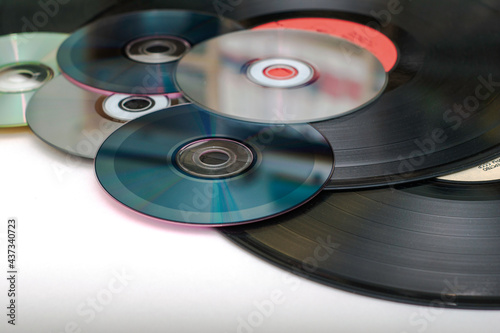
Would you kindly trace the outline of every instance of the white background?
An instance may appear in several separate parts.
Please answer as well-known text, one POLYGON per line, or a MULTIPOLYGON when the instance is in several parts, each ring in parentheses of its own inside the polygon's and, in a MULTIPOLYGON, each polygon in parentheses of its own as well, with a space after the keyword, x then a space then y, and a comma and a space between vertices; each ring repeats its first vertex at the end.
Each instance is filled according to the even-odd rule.
POLYGON ((438 309, 396 303, 348 293, 294 276, 261 260, 233 244, 213 229, 200 229, 170 225, 151 220, 126 209, 107 196, 95 179, 92 162, 72 157, 45 144, 27 129, 0 129, 0 332, 52 333, 67 332, 273 332, 385 332, 427 333, 436 332, 497 332, 500 327, 500 311, 438 309), (7 220, 12 216, 18 219, 18 264, 19 268, 16 327, 7 324, 7 263, 6 242, 7 220), (116 276, 125 273, 126 277, 119 281, 116 276))

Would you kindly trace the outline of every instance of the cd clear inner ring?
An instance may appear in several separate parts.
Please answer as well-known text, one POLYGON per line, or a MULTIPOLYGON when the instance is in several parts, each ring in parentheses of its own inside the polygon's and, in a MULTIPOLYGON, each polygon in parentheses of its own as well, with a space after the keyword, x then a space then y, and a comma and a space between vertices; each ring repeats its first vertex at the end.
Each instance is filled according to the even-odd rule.
POLYGON ((247 72, 247 76, 251 81, 264 87, 289 88, 299 87, 309 83, 315 78, 315 72, 312 66, 300 60, 285 58, 270 58, 252 62, 248 67, 247 72))
POLYGON ((165 63, 178 60, 186 52, 190 49, 190 44, 183 39, 171 36, 154 36, 152 37, 148 37, 136 39, 127 44, 125 48, 125 54, 132 60, 144 63, 155 63, 153 64, 165 63))
POLYGON ((254 156, 251 149, 242 143, 227 139, 211 138, 192 142, 182 147, 177 153, 175 157, 175 162, 180 169, 187 174, 192 176, 210 179, 225 178, 239 175, 246 171, 253 164, 254 156))
POLYGON ((42 86, 46 82, 52 79, 54 75, 53 69, 41 63, 33 62, 11 64, 1 67, 0 68, 0 92, 7 93, 17 93, 35 90, 42 86))

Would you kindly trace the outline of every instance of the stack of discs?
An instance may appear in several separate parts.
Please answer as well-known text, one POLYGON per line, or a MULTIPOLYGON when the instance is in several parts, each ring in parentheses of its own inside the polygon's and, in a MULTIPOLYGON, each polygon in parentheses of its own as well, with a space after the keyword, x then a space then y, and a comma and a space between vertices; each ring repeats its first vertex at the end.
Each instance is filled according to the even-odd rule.
POLYGON ((29 105, 26 114, 29 126, 38 137, 51 145, 68 153, 87 158, 94 158, 103 141, 114 131, 126 122, 146 114, 185 103, 181 93, 173 86, 173 70, 179 58, 196 43, 217 35, 240 28, 238 24, 230 20, 223 20, 211 15, 182 11, 155 10, 122 14, 99 20, 76 31, 62 43, 57 53, 57 59, 63 74, 38 92, 29 105), (54 121, 58 121, 61 126, 53 127, 54 121))
MULTIPOLYGON (((333 154, 330 145, 320 133, 301 119, 296 119, 297 125, 286 125, 287 121, 273 125, 265 113, 259 123, 230 119, 209 112, 208 108, 184 104, 185 89, 174 85, 174 70, 180 60, 198 52, 197 46, 206 40, 241 28, 235 22, 205 14, 182 11, 146 11, 119 15, 97 21, 73 33, 59 48, 57 58, 63 74, 38 92, 28 107, 27 120, 34 133, 50 145, 77 156, 94 158, 97 176, 105 190, 123 204, 141 213, 166 221, 191 225, 224 226, 258 221, 286 212, 308 201, 319 192, 330 179, 333 169, 333 154), (53 124, 56 119, 62 125, 55 129, 53 124)), ((343 100, 338 109, 330 114, 325 107, 329 98, 328 91, 319 93, 323 100, 323 110, 316 115, 321 119, 350 112, 374 99, 382 90, 386 81, 386 75, 378 61, 360 48, 340 40, 328 47, 321 36, 311 45, 321 52, 329 52, 338 59, 324 68, 328 73, 341 72, 347 60, 342 57, 342 46, 362 53, 355 57, 359 70, 345 71, 344 76, 357 76, 363 86, 359 94, 343 100), (368 75, 361 74, 361 67, 370 71, 368 75)), ((328 76, 319 76, 317 70, 303 60, 297 60, 290 65, 302 64, 296 78, 286 79, 281 76, 281 61, 273 64, 253 63, 255 73, 270 66, 267 72, 271 86, 279 82, 290 85, 277 88, 303 87, 297 101, 317 95, 319 90, 325 90, 328 76)), ((294 53, 293 38, 304 41, 312 35, 299 32, 283 39, 294 53)), ((308 62, 318 61, 317 57, 308 62)))
POLYGON ((385 3, 373 1, 374 9, 357 0, 348 3, 313 1, 309 13, 295 3, 272 0, 256 11, 260 0, 247 0, 231 13, 250 29, 244 30, 238 22, 194 11, 158 10, 128 13, 102 19, 81 28, 64 41, 57 51, 57 60, 63 74, 41 87, 53 74, 46 65, 23 63, 0 68, 0 88, 14 94, 38 88, 26 111, 26 119, 33 132, 49 144, 71 154, 94 159, 97 177, 104 190, 127 208, 162 221, 192 226, 217 226, 230 239, 271 262, 306 277, 341 288, 378 297, 414 303, 436 302, 444 307, 500 307, 499 227, 500 157, 500 64, 496 58, 500 29, 498 12, 477 2, 453 0, 411 2, 387 20, 375 21, 369 13, 388 13, 385 3), (464 22, 463 18, 481 12, 481 24, 464 22), (310 14, 318 4, 327 7, 320 17, 310 14), (453 15, 435 8, 452 8, 453 15))
POLYGON ((347 116, 326 121, 314 122, 313 126, 326 136, 335 151, 336 168, 328 189, 359 189, 355 191, 324 191, 308 203, 267 223, 221 228, 222 233, 239 245, 269 262, 304 277, 342 289, 374 297, 437 307, 470 308, 500 308, 500 268, 498 264, 500 227, 500 138, 499 97, 500 67, 489 50, 500 33, 497 23, 498 12, 483 4, 466 1, 422 1, 418 3, 405 3, 404 8, 387 8, 385 2, 373 2, 369 8, 358 0, 348 4, 311 2, 311 14, 317 5, 322 8, 321 17, 307 16, 304 6, 291 2, 267 1, 268 11, 255 7, 257 0, 241 6, 233 13, 234 17, 245 17, 247 24, 256 30, 277 29, 305 30, 344 38, 368 50, 379 59, 388 73, 389 81, 382 95, 374 102, 347 116), (461 19, 481 10, 481 22, 465 22, 461 19), (375 186, 379 189, 361 189, 375 186))
POLYGON ((95 164, 98 179, 106 191, 124 205, 146 215, 175 223, 216 226, 243 224, 269 218, 286 212, 308 201, 320 191, 331 178, 333 167, 333 152, 326 138, 307 122, 348 114, 375 100, 385 87, 387 75, 377 58, 365 50, 343 39, 302 31, 242 31, 223 35, 194 45, 179 61, 175 73, 176 84, 187 99, 197 103, 155 112, 132 121, 112 133, 98 151, 95 164), (332 86, 329 82, 336 79, 351 81, 356 89, 349 90, 332 86), (308 108, 308 101, 318 99, 317 108, 308 108), (327 62, 321 55, 328 54, 327 62), (344 56, 347 49, 351 57, 344 56), (227 86, 235 90, 224 90, 227 86))
MULTIPOLYGON (((474 49, 470 63, 464 61, 462 52, 449 52, 450 48, 460 50, 466 47, 462 38, 449 39, 451 33, 467 36, 471 34, 456 21, 457 29, 447 28, 439 34, 426 34, 427 30, 421 29, 423 18, 409 17, 411 31, 403 33, 402 29, 390 40, 379 32, 359 24, 337 20, 324 29, 325 19, 320 19, 321 29, 330 33, 320 33, 295 29, 259 29, 228 34, 199 44, 180 60, 176 74, 177 84, 189 100, 216 113, 237 119, 286 123, 309 122, 328 138, 336 155, 336 173, 327 185, 327 189, 345 189, 386 185, 431 178, 476 165, 500 155, 500 119, 497 115, 500 101, 496 87, 500 81, 500 65, 490 50, 490 37, 479 39, 471 37, 474 49), (338 30, 340 36, 351 36, 358 44, 332 36, 329 29, 338 30), (369 44, 365 39, 376 36, 376 43, 369 44), (377 57, 381 49, 387 58, 377 57), (356 45, 370 45, 370 48, 361 48, 356 45), (441 47, 446 42, 449 48, 441 47)), ((484 37, 494 30, 494 19, 485 29, 484 37)), ((460 11, 475 5, 459 5, 460 11)))

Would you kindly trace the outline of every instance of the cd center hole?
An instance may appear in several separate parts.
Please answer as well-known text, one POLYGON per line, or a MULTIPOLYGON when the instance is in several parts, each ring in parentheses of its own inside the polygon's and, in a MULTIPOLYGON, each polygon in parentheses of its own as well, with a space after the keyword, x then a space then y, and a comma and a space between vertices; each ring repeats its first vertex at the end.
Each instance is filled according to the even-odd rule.
POLYGON ((146 51, 150 53, 166 53, 170 51, 172 49, 168 46, 164 45, 153 45, 146 48, 146 51))
POLYGON ((150 100, 142 98, 129 98, 122 102, 122 108, 128 111, 142 111, 146 110, 152 106, 152 102, 150 100))
POLYGON ((281 80, 290 79, 298 75, 298 71, 294 67, 285 65, 276 65, 268 67, 264 70, 264 75, 269 78, 277 80, 281 80))
POLYGON ((221 165, 225 163, 230 159, 229 155, 225 152, 218 150, 212 150, 202 153, 199 157, 200 161, 206 165, 215 166, 221 165))
POLYGON ((33 73, 29 72, 18 72, 9 77, 9 80, 12 82, 24 82, 28 81, 34 77, 33 73))

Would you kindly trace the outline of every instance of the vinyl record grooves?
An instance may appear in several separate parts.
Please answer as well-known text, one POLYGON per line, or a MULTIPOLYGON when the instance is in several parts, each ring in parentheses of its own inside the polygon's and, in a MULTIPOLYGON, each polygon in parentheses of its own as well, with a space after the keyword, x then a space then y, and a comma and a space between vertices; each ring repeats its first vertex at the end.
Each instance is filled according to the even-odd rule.
POLYGON ((215 115, 193 105, 187 104, 154 112, 128 122, 108 137, 99 150, 95 160, 95 169, 99 182, 110 195, 126 206, 140 213, 169 222, 201 226, 219 226, 253 222, 278 215, 306 202, 320 191, 329 179, 333 170, 333 154, 325 138, 310 125, 268 125, 243 122, 215 115))
POLYGON ((26 126, 25 111, 28 103, 34 92, 60 73, 56 61, 56 53, 59 46, 68 36, 67 34, 57 33, 34 32, 28 33, 12 34, 0 37, 0 48, 2 51, 0 55, 0 102, 1 106, 0 115, 0 127, 26 126))
POLYGON ((184 103, 181 97, 175 99, 164 95, 135 95, 115 94, 106 96, 83 89, 73 84, 61 75, 42 87, 33 97, 26 110, 26 119, 32 131, 45 142, 68 153, 85 158, 94 158, 102 142, 115 130, 131 119, 175 105, 184 103), (54 126, 55 122, 59 126, 54 126))
POLYGON ((229 17, 239 20, 248 28, 289 18, 309 17, 334 18, 357 23, 374 28, 389 38, 398 50, 398 62, 389 74, 389 81, 385 92, 374 102, 353 113, 328 121, 313 123, 315 127, 327 137, 336 153, 336 173, 326 188, 333 189, 344 189, 402 183, 447 174, 485 162, 500 154, 500 118, 497 113, 500 108, 500 64, 496 55, 500 53, 500 29, 497 11, 481 2, 469 0, 433 1, 402 1, 397 8, 388 8, 388 2, 384 0, 367 1, 355 0, 346 2, 317 0, 310 1, 248 0, 226 13, 229 17))
POLYGON ((178 59, 194 45, 209 38, 241 28, 236 22, 211 15, 188 11, 172 10, 153 10, 129 13, 103 18, 86 26, 72 34, 59 50, 57 57, 62 72, 77 84, 84 86, 88 89, 95 89, 104 94, 116 93, 133 94, 165 94, 178 92, 173 83, 172 75, 178 59))
MULTIPOLYGON (((424 184, 355 192, 340 192, 324 191, 309 203, 266 224, 226 228, 221 229, 224 234, 242 247, 287 270, 325 284, 365 295, 398 301, 441 307, 468 308, 500 308, 500 181, 456 182, 440 180, 434 180, 424 184)), ((500 162, 487 164, 500 167, 500 162)))

